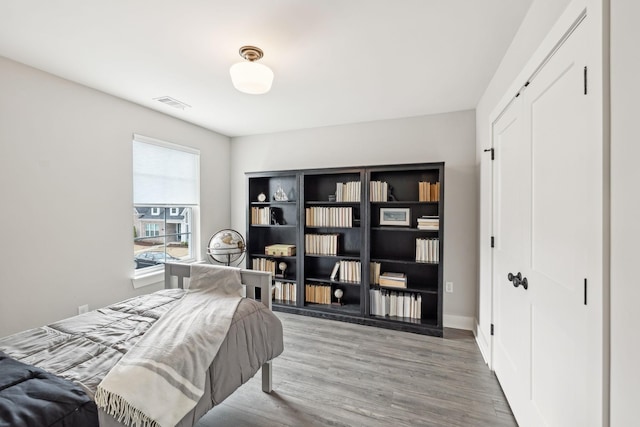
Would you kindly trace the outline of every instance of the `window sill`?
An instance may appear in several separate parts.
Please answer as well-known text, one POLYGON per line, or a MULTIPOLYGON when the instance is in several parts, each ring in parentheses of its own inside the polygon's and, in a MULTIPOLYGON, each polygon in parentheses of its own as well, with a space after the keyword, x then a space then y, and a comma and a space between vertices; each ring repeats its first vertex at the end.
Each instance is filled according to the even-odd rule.
POLYGON ((164 268, 163 268, 141 274, 137 274, 130 279, 134 289, 138 289, 143 287, 164 283, 164 268))

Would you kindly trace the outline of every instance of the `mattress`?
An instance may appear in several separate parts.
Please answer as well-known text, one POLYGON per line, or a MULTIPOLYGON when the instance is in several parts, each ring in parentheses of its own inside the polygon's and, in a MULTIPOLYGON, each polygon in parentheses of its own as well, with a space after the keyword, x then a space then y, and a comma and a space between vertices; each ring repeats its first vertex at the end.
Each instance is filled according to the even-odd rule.
MULTIPOLYGON (((0 350, 18 361, 38 367, 50 373, 71 381, 83 388, 89 397, 93 396, 100 381, 128 350, 133 347, 149 328, 182 297, 185 291, 181 289, 168 289, 137 297, 39 328, 35 328, 0 339, 0 350)), ((256 373, 264 363, 278 356, 283 350, 282 326, 278 318, 266 307, 257 301, 242 298, 234 315, 229 331, 206 375, 207 383, 204 395, 198 404, 178 425, 191 426, 214 405, 221 402, 256 373)), ((100 410, 100 426, 121 425, 100 410)))

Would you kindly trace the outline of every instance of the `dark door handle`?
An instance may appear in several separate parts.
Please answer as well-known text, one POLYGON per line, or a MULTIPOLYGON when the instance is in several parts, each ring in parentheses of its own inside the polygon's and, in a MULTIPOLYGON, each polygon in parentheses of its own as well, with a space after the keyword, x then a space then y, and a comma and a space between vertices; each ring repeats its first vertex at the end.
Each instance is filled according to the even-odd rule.
POLYGON ((508 273, 508 280, 512 282, 515 288, 521 285, 526 291, 528 288, 528 281, 526 277, 523 278, 521 273, 519 272, 515 275, 511 273, 508 273))

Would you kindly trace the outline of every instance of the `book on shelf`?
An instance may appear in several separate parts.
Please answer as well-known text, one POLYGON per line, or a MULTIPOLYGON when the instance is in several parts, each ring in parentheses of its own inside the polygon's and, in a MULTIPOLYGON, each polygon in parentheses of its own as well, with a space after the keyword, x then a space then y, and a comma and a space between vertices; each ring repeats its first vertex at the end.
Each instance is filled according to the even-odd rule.
POLYGON ((380 274, 379 281, 379 285, 389 287, 406 288, 407 286, 407 279, 405 273, 388 272, 380 274))
POLYGON ((276 272, 276 264, 274 260, 267 259, 263 258, 253 258, 252 261, 252 269, 254 270, 270 272, 275 278, 276 272))
POLYGON ((354 181, 345 183, 339 182, 336 183, 336 202, 360 202, 361 186, 360 181, 354 181))
POLYGON ((273 244, 271 245, 265 246, 265 254, 272 256, 292 256, 296 254, 296 249, 295 245, 289 244, 273 244))
POLYGON ((435 202, 439 201, 440 187, 440 182, 433 183, 420 181, 419 184, 419 201, 424 202, 435 202))
POLYGON ((311 303, 322 304, 331 304, 331 286, 327 285, 313 284, 305 284, 305 302, 311 303))
POLYGON ((387 182, 379 181, 370 181, 370 202, 384 202, 388 200, 388 192, 389 186, 387 182))
POLYGON ((311 207, 309 208, 305 208, 305 224, 309 227, 336 227, 351 228, 353 225, 353 207, 311 207))
POLYGON ((340 261, 336 262, 331 273, 330 278, 331 280, 335 280, 340 267, 340 261))
POLYGON ((271 208, 267 207, 262 208, 256 207, 251 207, 251 225, 267 225, 271 224, 271 218, 272 220, 271 212, 271 208))
POLYGON ((371 283, 375 285, 379 284, 380 275, 381 267, 381 263, 377 262, 371 262, 370 265, 370 279, 371 283))
POLYGON ((370 314, 379 316, 402 317, 412 319, 422 319, 422 295, 411 292, 400 292, 382 289, 370 289, 369 293, 370 297, 370 314))
POLYGON ((290 303, 296 303, 296 287, 295 283, 290 283, 275 281, 273 287, 273 299, 290 303))
POLYGON ((343 261, 339 261, 340 265, 339 270, 339 281, 343 282, 360 283, 361 279, 361 261, 343 261))
POLYGON ((337 255, 338 251, 338 246, 339 234, 305 234, 305 254, 316 255, 337 255))
POLYGON ((416 262, 420 262, 439 263, 440 258, 439 251, 439 239, 435 238, 430 239, 416 238, 416 262))

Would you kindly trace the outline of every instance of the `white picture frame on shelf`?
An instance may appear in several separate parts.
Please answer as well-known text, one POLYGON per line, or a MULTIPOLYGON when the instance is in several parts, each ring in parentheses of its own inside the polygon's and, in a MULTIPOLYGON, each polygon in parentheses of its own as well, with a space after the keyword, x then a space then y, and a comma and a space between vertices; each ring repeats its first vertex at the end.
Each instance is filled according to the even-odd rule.
POLYGON ((380 208, 379 225, 384 226, 410 226, 410 219, 411 215, 410 208, 380 208))

